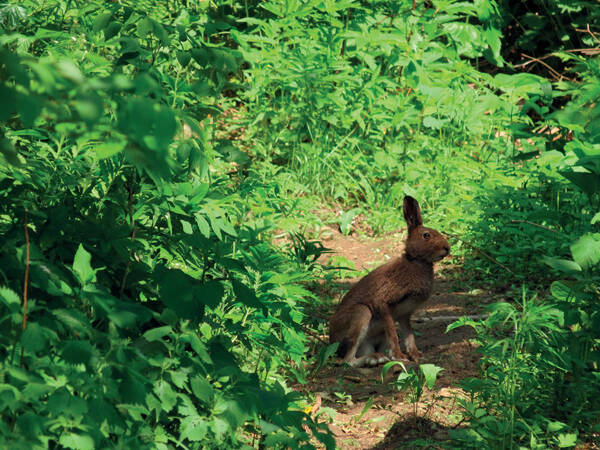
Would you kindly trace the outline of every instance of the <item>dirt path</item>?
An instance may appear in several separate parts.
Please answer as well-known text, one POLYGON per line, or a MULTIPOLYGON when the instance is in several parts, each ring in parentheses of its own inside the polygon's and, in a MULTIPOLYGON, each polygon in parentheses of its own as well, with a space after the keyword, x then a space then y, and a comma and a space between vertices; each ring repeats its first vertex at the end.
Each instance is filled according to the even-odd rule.
MULTIPOLYGON (((434 293, 424 308, 413 315, 413 323, 417 336, 417 344, 423 355, 421 363, 431 363, 443 368, 432 391, 426 390, 417 405, 417 417, 408 392, 396 389, 392 383, 381 383, 381 367, 355 369, 338 365, 330 365, 319 372, 309 387, 316 399, 316 406, 320 411, 321 417, 329 415, 331 419, 330 427, 334 433, 339 448, 350 449, 440 448, 449 437, 448 430, 461 425, 462 417, 456 403, 457 396, 464 395, 457 384, 461 379, 476 375, 478 356, 470 340, 472 336, 470 329, 462 327, 445 334, 446 326, 454 320, 443 317, 479 314, 481 305, 493 301, 491 294, 482 292, 470 293, 455 290, 455 284, 449 275, 453 272, 455 278, 457 269, 447 264, 437 269, 434 293)), ((400 253, 403 236, 399 233, 375 240, 342 235, 336 230, 331 230, 331 236, 322 243, 335 251, 324 259, 330 259, 340 255, 354 263, 357 270, 370 270, 400 253)), ((334 299, 334 306, 357 278, 330 283, 324 294, 334 299)), ((416 368, 416 364, 407 364, 407 368, 416 368)))

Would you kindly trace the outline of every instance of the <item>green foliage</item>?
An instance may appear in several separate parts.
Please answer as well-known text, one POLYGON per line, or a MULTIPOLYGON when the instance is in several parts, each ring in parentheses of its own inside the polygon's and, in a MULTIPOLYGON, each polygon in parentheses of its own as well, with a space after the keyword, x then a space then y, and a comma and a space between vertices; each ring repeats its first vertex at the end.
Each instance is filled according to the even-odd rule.
POLYGON ((583 297, 577 299, 578 309, 573 309, 574 295, 560 283, 553 285, 556 301, 541 303, 535 297, 529 298, 525 291, 520 302, 495 304, 488 307, 489 316, 481 321, 462 319, 448 327, 448 331, 458 326, 467 325, 475 328, 481 359, 482 376, 478 378, 464 380, 462 386, 471 398, 458 400, 471 420, 470 429, 454 431, 454 439, 465 447, 512 448, 517 444, 538 448, 550 446, 569 447, 575 444, 579 429, 584 429, 592 423, 600 412, 600 406, 594 393, 600 388, 600 379, 592 368, 597 367, 597 332, 592 330, 589 323, 582 324, 582 317, 598 317, 598 307, 582 301, 583 297))
POLYGON ((301 396, 287 388, 282 368, 301 364, 307 341, 301 331, 304 303, 313 296, 299 284, 312 278, 310 270, 273 247, 263 236, 276 226, 278 210, 272 207, 253 214, 250 209, 274 194, 266 184, 229 175, 228 162, 215 153, 214 116, 229 102, 222 92, 232 88, 232 76, 241 62, 235 50, 219 46, 209 13, 192 7, 175 12, 160 2, 148 2, 142 7, 91 1, 78 6, 57 2, 50 8, 26 1, 9 21, 3 8, 5 31, 1 37, 2 97, 9 100, 1 106, 0 227, 1 318, 4 332, 0 340, 1 417, 0 443, 11 448, 40 448, 59 445, 69 448, 92 448, 119 445, 136 448, 205 447, 233 448, 260 442, 271 447, 307 447, 314 437, 330 448, 333 442, 326 429, 312 421, 299 407, 301 396), (22 332, 21 290, 25 271, 29 270, 27 326, 22 332))
POLYGON ((396 379, 393 383, 398 390, 408 390, 410 402, 414 405, 414 419, 417 419, 418 412, 417 407, 426 386, 430 390, 434 388, 438 373, 445 369, 433 364, 420 364, 418 372, 413 369, 407 370, 404 364, 399 361, 390 361, 384 365, 381 375, 382 382, 385 382, 385 378, 391 368, 395 366, 400 366, 401 370, 396 379))
MULTIPOLYGON (((431 224, 454 233, 453 249, 465 260, 465 282, 481 282, 510 289, 523 283, 551 293, 496 307, 484 322, 463 322, 476 328, 483 355, 482 378, 465 383, 473 399, 463 404, 473 426, 458 438, 461 445, 570 447, 591 428, 598 411, 598 266, 600 259, 599 60, 580 49, 597 45, 598 9, 593 2, 435 1, 431 2, 270 0, 265 2, 53 1, 40 3, 28 0, 0 5, 0 325, 0 444, 12 448, 90 448, 118 446, 133 448, 334 447, 329 430, 302 411, 303 397, 288 385, 308 382, 333 354, 334 346, 313 350, 304 330, 324 327, 311 313, 320 300, 308 290, 321 277, 328 282, 350 264, 338 258, 337 271, 324 272, 317 260, 329 250, 314 237, 331 203, 344 212, 327 221, 348 235, 359 212, 376 232, 403 227, 398 209, 404 193, 419 196, 431 224), (553 82, 532 73, 513 73, 513 56, 530 51, 570 77, 553 82), (24 329, 24 292, 28 292, 27 321, 24 329), (271 241, 288 235, 281 249, 271 241)), ((419 371, 402 372, 399 386, 411 386, 415 405, 427 384, 431 389, 439 368, 424 364, 419 371)))

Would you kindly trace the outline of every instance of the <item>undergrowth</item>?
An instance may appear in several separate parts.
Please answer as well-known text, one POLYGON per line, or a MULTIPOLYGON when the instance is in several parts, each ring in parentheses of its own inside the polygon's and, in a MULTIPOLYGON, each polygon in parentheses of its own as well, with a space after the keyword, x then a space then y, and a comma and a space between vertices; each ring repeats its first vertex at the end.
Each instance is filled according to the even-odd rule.
POLYGON ((595 431, 599 408, 591 393, 598 387, 598 266, 600 259, 599 58, 587 47, 598 46, 600 17, 594 2, 470 2, 354 1, 77 2, 57 0, 0 3, 0 233, 0 322, 5 331, 0 338, 0 442, 11 448, 89 448, 118 446, 142 448, 335 447, 331 432, 307 413, 305 397, 288 386, 306 383, 309 353, 324 365, 329 355, 317 352, 307 334, 323 332, 323 319, 313 314, 323 303, 309 288, 330 275, 315 260, 325 250, 318 239, 324 224, 339 226, 342 233, 357 233, 356 218, 364 218, 374 234, 401 229, 401 202, 405 193, 417 197, 431 225, 449 234, 454 253, 464 262, 463 283, 518 292, 523 288, 538 292, 497 307, 484 322, 463 322, 476 328, 484 357, 480 378, 465 385, 473 397, 463 406, 471 421, 471 430, 455 438, 463 445, 511 448, 517 445, 573 445, 595 431), (558 405, 568 405, 568 413, 547 412, 558 405))

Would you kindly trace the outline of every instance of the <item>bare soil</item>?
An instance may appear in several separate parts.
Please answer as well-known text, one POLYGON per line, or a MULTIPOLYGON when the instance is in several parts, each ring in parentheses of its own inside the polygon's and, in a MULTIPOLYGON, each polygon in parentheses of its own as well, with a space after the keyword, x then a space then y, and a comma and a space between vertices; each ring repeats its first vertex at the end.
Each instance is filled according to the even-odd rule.
MULTIPOLYGON (((367 368, 352 368, 338 364, 325 366, 314 378, 308 388, 315 398, 313 414, 319 414, 319 421, 328 417, 339 449, 351 449, 444 448, 449 440, 449 430, 465 424, 456 400, 465 394, 457 385, 462 379, 477 375, 478 354, 472 340, 473 334, 469 328, 462 327, 446 333, 446 326, 459 316, 481 314, 481 305, 496 301, 491 293, 478 290, 472 293, 457 290, 454 281, 461 270, 448 261, 436 268, 436 285, 431 299, 413 317, 413 325, 416 331, 417 346, 424 356, 418 363, 432 363, 445 369, 439 374, 434 390, 426 389, 418 403, 411 402, 408 391, 399 391, 394 385, 395 375, 388 376, 385 382, 381 381, 381 367, 367 368)), ((354 236, 345 236, 332 228, 322 242, 334 252, 323 256, 323 263, 336 255, 340 255, 353 262, 357 270, 373 268, 400 254, 404 235, 401 231, 376 239, 354 236)), ((322 295, 335 299, 331 307, 331 313, 343 295, 357 279, 333 280, 322 287, 322 295)), ((415 363, 405 362, 407 368, 416 367, 415 363)))

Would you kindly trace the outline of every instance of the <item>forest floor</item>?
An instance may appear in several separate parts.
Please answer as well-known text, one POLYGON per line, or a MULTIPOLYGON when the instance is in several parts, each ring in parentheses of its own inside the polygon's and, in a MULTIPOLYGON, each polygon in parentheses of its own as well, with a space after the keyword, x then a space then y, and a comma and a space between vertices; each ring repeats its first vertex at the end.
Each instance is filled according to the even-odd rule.
MULTIPOLYGON (((456 399, 466 394, 457 386, 461 379, 477 375, 478 354, 472 341, 473 333, 469 327, 461 327, 446 334, 446 326, 460 316, 481 314, 482 306, 498 300, 494 294, 480 290, 468 292, 459 290, 460 268, 447 262, 436 269, 436 282, 432 296, 422 309, 414 314, 412 320, 418 348, 424 354, 419 363, 432 363, 444 369, 438 376, 434 389, 430 391, 426 388, 416 407, 406 390, 400 391, 393 385, 396 375, 387 377, 386 383, 381 382, 381 366, 372 368, 353 368, 336 363, 328 365, 318 372, 308 387, 315 399, 314 413, 321 409, 321 419, 327 410, 331 417, 330 428, 334 434, 339 449, 353 449, 442 448, 449 438, 449 430, 465 425, 456 399)), ((401 232, 374 239, 368 237, 346 236, 331 228, 322 239, 325 246, 334 252, 321 257, 326 262, 337 255, 353 262, 357 270, 371 270, 384 262, 401 254, 403 237, 401 232)), ((323 284, 322 298, 332 298, 331 313, 350 286, 361 277, 323 284)), ((407 368, 416 367, 416 363, 405 363, 407 368)))

